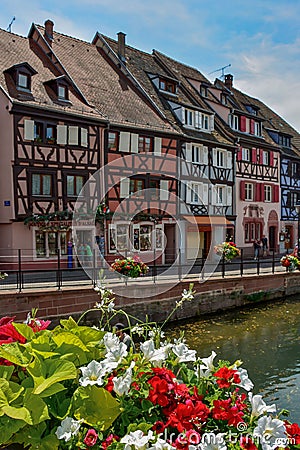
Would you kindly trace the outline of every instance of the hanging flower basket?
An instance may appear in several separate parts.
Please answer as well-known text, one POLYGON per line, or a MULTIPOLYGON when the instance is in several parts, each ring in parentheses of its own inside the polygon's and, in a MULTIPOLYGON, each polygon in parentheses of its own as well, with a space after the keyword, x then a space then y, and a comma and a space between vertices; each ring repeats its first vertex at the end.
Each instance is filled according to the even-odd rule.
POLYGON ((141 276, 146 275, 150 268, 137 257, 128 257, 124 259, 116 259, 114 263, 111 266, 111 270, 115 271, 124 276, 132 278, 137 278, 141 276))
POLYGON ((300 262, 298 258, 290 254, 282 257, 280 260, 281 265, 286 268, 290 272, 292 272, 300 268, 300 262))
POLYGON ((241 253, 234 242, 230 241, 231 242, 224 242, 221 244, 215 246, 214 248, 214 252, 218 255, 222 257, 227 261, 230 261, 236 257, 240 256, 241 253))

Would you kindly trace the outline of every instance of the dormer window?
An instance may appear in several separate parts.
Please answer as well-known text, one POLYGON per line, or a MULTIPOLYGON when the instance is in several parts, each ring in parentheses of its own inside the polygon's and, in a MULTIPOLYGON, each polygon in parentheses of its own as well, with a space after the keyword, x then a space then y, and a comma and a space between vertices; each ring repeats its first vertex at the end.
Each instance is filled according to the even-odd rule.
POLYGON ((70 83, 69 79, 65 76, 60 76, 60 77, 48 81, 44 83, 49 96, 50 96, 55 103, 55 101, 62 102, 69 102, 69 89, 70 83))
POLYGON ((58 99, 61 100, 68 100, 67 89, 67 87, 62 85, 58 85, 58 99))
POLYGON ((220 98, 221 102, 223 105, 227 105, 228 103, 227 99, 228 101, 228 99, 226 94, 222 93, 221 92, 221 96, 220 98))
POLYGON ((159 90, 173 94, 177 94, 177 83, 173 80, 171 80, 163 78, 159 78, 159 90))
POLYGON ((5 71, 7 73, 13 78, 15 85, 15 86, 17 90, 31 95, 31 80, 32 76, 36 74, 37 72, 26 62, 23 63, 14 65, 5 71))
POLYGON ((182 108, 182 122, 186 127, 193 128, 198 130, 211 132, 214 128, 214 116, 203 112, 186 108, 182 108))
POLYGON ((248 112, 253 115, 257 116, 258 114, 258 112, 259 108, 253 105, 245 105, 248 112))
POLYGON ((200 85, 200 95, 204 97, 207 97, 208 95, 208 93, 207 86, 204 85, 200 85))

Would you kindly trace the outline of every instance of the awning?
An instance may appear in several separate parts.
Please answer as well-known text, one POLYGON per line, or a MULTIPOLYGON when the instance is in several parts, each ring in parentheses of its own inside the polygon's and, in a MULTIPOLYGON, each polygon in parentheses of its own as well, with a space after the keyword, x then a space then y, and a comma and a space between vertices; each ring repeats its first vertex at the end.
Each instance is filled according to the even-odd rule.
POLYGON ((182 217, 190 223, 191 223, 195 225, 210 226, 216 225, 220 226, 224 226, 228 227, 229 226, 233 227, 234 223, 222 216, 198 216, 188 215, 182 217))

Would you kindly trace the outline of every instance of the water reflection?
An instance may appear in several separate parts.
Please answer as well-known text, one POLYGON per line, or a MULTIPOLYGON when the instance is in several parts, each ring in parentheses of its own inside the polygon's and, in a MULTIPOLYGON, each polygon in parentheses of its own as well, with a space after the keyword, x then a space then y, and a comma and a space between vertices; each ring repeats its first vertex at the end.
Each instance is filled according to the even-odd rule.
POLYGON ((291 413, 289 419, 300 423, 300 296, 284 301, 253 308, 222 314, 199 320, 186 322, 169 329, 169 333, 173 336, 178 336, 180 331, 184 330, 187 343, 197 351, 199 356, 208 357, 213 349, 217 354, 217 359, 226 359, 233 363, 236 359, 241 359, 244 367, 248 370, 249 376, 254 384, 254 393, 261 393, 264 397, 267 404, 275 402, 279 409, 284 408, 289 409, 291 413))

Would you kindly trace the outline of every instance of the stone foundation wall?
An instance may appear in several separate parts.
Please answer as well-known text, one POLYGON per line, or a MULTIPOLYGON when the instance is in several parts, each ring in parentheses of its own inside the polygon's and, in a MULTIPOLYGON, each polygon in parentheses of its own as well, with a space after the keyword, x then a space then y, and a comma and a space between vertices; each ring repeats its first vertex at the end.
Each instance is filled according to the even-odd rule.
MULTIPOLYGON (((183 289, 188 289, 190 282, 194 282, 194 287, 196 291, 195 298, 192 302, 186 302, 182 309, 178 309, 172 320, 192 318, 211 313, 240 307, 260 302, 281 299, 288 296, 300 293, 300 272, 293 273, 267 274, 258 276, 232 277, 224 279, 211 280, 201 283, 188 280, 181 282, 167 290, 168 285, 163 286, 167 289, 163 294, 157 292, 159 288, 155 284, 147 285, 131 282, 126 286, 122 287, 118 286, 118 295, 115 302, 117 307, 125 309, 127 313, 131 314, 144 320, 146 316, 152 321, 162 322, 168 315, 175 305, 176 300, 180 300, 183 289), (146 293, 142 298, 135 298, 141 296, 141 289, 146 293)), ((27 291, 23 293, 5 292, 0 292, 0 317, 14 315, 18 321, 25 321, 28 312, 34 308, 38 308, 38 317, 50 319, 55 322, 64 317, 72 316, 77 319, 85 310, 93 309, 95 304, 99 299, 98 295, 91 287, 75 288, 65 288, 61 291, 53 290, 45 290, 38 292, 31 292, 27 291)), ((97 309, 87 316, 90 320, 97 317, 97 309)), ((163 283, 159 283, 160 288, 163 283)))

